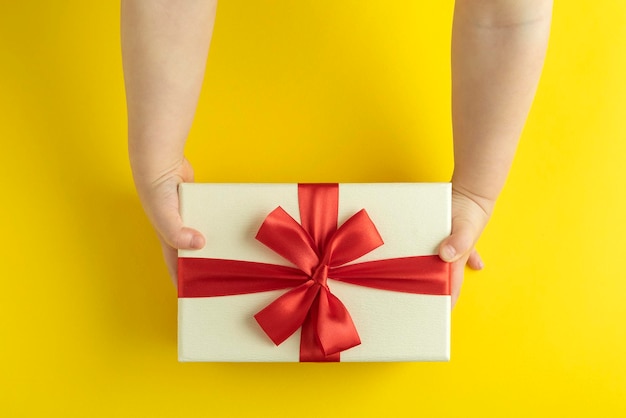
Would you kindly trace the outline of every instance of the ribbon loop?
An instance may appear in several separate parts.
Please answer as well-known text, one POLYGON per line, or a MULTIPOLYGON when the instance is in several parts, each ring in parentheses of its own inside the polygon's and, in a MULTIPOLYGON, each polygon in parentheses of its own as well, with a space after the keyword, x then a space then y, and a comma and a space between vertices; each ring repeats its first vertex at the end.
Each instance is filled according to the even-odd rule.
POLYGON ((377 229, 365 210, 362 209, 351 217, 343 224, 339 228, 332 236, 325 251, 330 266, 339 266, 353 261, 383 245, 383 241, 377 229))
POLYGON ((310 276, 317 265, 319 261, 319 255, 316 253, 315 244, 309 234, 286 212, 279 206, 267 216, 261 226, 255 238, 262 243, 295 265, 306 274, 310 276))
POLYGON ((261 327, 275 344, 279 345, 292 335, 295 331, 301 327, 305 320, 309 312, 311 306, 315 301, 321 286, 309 279, 307 282, 289 291, 278 298, 254 316, 261 327))

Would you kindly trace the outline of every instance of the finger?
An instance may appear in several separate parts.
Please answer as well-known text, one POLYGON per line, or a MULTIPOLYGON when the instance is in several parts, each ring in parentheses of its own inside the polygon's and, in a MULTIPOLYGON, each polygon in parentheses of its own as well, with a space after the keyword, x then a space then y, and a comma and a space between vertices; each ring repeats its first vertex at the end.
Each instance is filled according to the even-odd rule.
POLYGON ((198 230, 183 226, 182 222, 171 225, 171 230, 164 235, 163 236, 165 242, 175 249, 182 250, 198 250, 203 248, 206 242, 204 237, 198 230))
POLYGON ((178 281, 177 277, 178 257, 178 251, 172 247, 161 239, 161 246, 164 259, 168 272, 173 283, 176 288, 178 281))
POLYGON ((163 184, 157 189, 153 193, 148 202, 149 211, 154 225, 158 232, 161 239, 170 246, 176 249, 183 249, 194 250, 203 248, 205 244, 205 238, 199 231, 185 226, 179 213, 179 209, 178 184, 172 179, 171 181, 163 184))
POLYGON ((454 223, 452 234, 445 239, 440 245, 439 250, 439 255, 442 260, 446 262, 455 262, 463 257, 467 257, 472 250, 475 242, 477 238, 475 229, 472 224, 466 221, 459 221, 454 223))
POLYGON ((205 238, 200 232, 192 228, 185 227, 177 210, 168 210, 162 209, 157 215, 155 225, 163 241, 167 244, 175 249, 190 250, 202 249, 205 245, 205 238))
POLYGON ((460 295, 461 290, 464 278, 464 270, 466 262, 465 259, 461 259, 451 264, 451 270, 450 274, 451 284, 451 307, 454 307, 460 295))
POLYGON ((469 256, 467 263, 467 264, 471 269, 476 270, 482 270, 484 267, 484 263, 478 252, 474 249, 473 249, 469 256))

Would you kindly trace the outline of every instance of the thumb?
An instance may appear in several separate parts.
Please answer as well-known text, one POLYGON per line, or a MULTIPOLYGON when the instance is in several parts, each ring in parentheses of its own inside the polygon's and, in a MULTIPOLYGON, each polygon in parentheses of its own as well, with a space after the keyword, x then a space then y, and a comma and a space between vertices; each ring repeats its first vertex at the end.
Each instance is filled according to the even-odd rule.
POLYGON ((151 219, 156 230, 163 243, 175 249, 186 249, 190 250, 203 248, 206 242, 204 237, 199 231, 185 226, 179 213, 179 207, 178 184, 180 183, 177 179, 173 178, 165 182, 152 191, 146 200, 146 211, 151 219))
POLYGON ((189 250, 193 250, 202 249, 205 245, 205 238, 199 231, 183 226, 179 226, 174 231, 162 236, 166 243, 176 249, 189 250))
POLYGON ((192 250, 204 248, 206 242, 204 236, 197 230, 184 226, 181 218, 177 210, 172 210, 157 216, 156 225, 159 234, 165 243, 176 249, 185 249, 192 250))
POLYGON ((453 222, 451 235, 446 238, 439 246, 439 255, 442 260, 446 262, 454 262, 468 256, 473 251, 474 245, 478 238, 479 233, 471 222, 467 220, 458 219, 453 222))

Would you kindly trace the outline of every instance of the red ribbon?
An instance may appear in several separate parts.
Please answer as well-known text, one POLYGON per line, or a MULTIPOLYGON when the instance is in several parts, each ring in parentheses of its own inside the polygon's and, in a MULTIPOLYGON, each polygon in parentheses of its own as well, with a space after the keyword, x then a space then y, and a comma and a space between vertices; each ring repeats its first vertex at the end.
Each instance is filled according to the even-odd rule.
POLYGON ((358 332, 346 308, 339 299, 330 292, 327 282, 328 277, 335 280, 373 288, 417 294, 450 295, 449 265, 435 256, 417 256, 348 264, 384 244, 382 239, 365 210, 359 211, 338 228, 338 184, 299 184, 298 191, 301 225, 280 207, 269 214, 258 231, 256 239, 294 264, 297 268, 263 263, 218 259, 194 258, 178 258, 179 297, 212 297, 252 293, 292 288, 255 315, 255 319, 275 344, 279 345, 301 327, 300 361, 339 361, 340 352, 360 344, 358 332))

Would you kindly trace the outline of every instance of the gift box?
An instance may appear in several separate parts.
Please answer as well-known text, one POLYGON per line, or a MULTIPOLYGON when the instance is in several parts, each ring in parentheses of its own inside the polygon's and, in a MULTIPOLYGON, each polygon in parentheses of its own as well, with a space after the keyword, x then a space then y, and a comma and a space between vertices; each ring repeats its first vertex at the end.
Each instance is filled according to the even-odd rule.
POLYGON ((203 232, 207 243, 202 250, 179 250, 178 306, 179 324, 179 361, 247 362, 352 361, 448 361, 450 349, 450 297, 449 266, 436 256, 439 244, 451 231, 451 185, 446 183, 309 184, 190 184, 180 184, 180 211, 184 224, 203 232))

